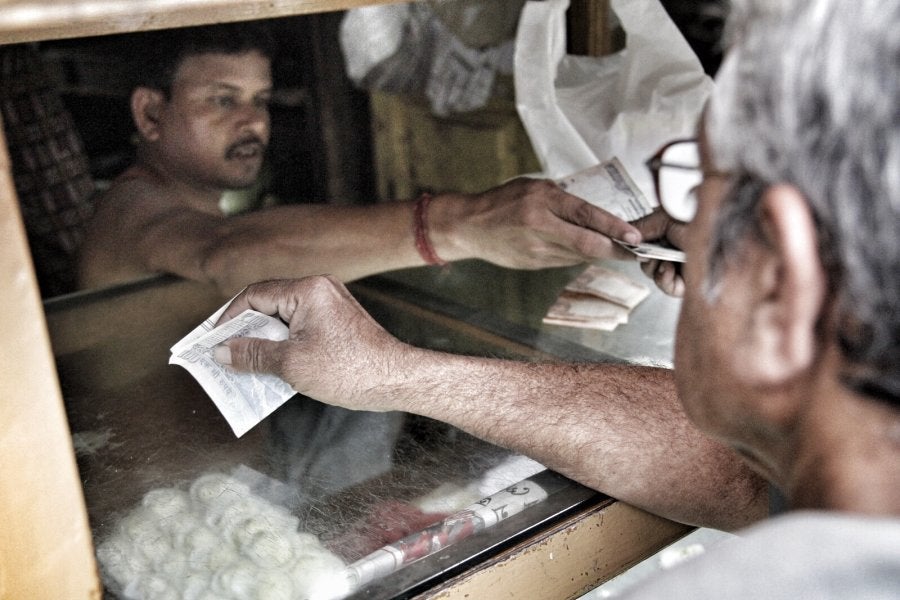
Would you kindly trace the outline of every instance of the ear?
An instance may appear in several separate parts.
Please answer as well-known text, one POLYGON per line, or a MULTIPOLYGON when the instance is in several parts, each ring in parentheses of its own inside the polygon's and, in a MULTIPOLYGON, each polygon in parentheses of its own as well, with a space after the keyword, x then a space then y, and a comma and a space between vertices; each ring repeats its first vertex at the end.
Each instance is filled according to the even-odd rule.
POLYGON ((138 87, 131 94, 131 110, 133 119, 140 136, 147 141, 156 141, 159 136, 160 113, 166 101, 162 91, 146 87, 138 87))
POLYGON ((795 187, 781 184, 766 188, 759 204, 763 242, 751 241, 746 258, 738 268, 748 278, 743 290, 749 297, 745 307, 748 311, 744 340, 739 344, 747 346, 739 353, 744 375, 759 385, 779 385, 814 365, 817 353, 817 327, 826 303, 827 278, 818 253, 818 236, 813 215, 804 196, 795 187))

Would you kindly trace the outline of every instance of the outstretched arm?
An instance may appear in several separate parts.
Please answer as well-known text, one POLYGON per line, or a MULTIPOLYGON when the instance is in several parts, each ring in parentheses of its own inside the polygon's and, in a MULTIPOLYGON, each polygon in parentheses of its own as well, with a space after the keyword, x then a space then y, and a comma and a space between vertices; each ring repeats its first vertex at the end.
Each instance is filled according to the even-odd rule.
POLYGON ((217 359, 237 369, 279 374, 299 392, 325 402, 354 409, 411 412, 450 423, 481 438, 525 454, 582 483, 657 514, 690 524, 735 529, 765 515, 765 485, 734 452, 700 433, 688 422, 677 400, 671 373, 664 369, 617 365, 533 363, 459 356, 404 345, 378 325, 334 278, 320 277, 295 281, 275 281, 252 286, 237 298, 222 317, 223 322, 249 307, 270 314, 279 314, 290 326, 290 339, 279 343, 249 338, 233 340, 217 350, 217 359))
MULTIPOLYGON (((96 231, 89 233, 83 271, 87 284, 93 275, 102 278, 111 272, 110 266, 99 264, 104 257, 130 261, 131 272, 169 272, 191 279, 215 283, 228 296, 250 283, 265 279, 332 273, 344 282, 381 272, 426 264, 416 245, 413 202, 393 202, 359 206, 312 205, 285 205, 226 218, 169 188, 136 178, 117 185, 98 207, 96 231), (91 237, 105 236, 106 251, 96 252, 91 237)), ((440 194, 432 198, 424 215, 428 233, 422 231, 438 257, 446 262, 476 257, 505 267, 527 269, 572 265, 603 257, 629 258, 610 238, 640 239, 637 228, 543 180, 519 179, 480 194, 440 194)))
MULTIPOLYGON (((376 273, 425 264, 416 246, 413 202, 393 202, 361 206, 285 206, 228 219, 219 226, 215 243, 208 248, 204 268, 211 279, 228 282, 233 290, 260 279, 329 273, 346 282, 376 273)), ((441 194, 431 198, 424 216, 428 233, 423 232, 438 258, 448 262, 476 257, 509 268, 530 269, 572 265, 603 257, 628 258, 609 238, 640 237, 637 228, 567 193, 549 181, 520 179, 480 194, 441 194)))

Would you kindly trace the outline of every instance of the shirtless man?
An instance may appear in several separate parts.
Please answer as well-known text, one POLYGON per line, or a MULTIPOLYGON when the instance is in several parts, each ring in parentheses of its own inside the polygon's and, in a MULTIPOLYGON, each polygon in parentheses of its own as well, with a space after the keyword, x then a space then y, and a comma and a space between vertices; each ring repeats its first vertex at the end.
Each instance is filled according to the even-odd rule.
POLYGON ((161 54, 148 59, 143 82, 132 91, 131 110, 138 134, 137 160, 99 200, 80 252, 80 283, 84 287, 102 286, 161 271, 214 284, 228 296, 257 279, 330 273, 344 281, 394 269, 477 257, 505 267, 527 269, 572 265, 602 257, 628 258, 609 238, 638 241, 641 233, 633 226, 563 191, 549 181, 520 179, 477 195, 442 194, 416 202, 395 202, 361 206, 285 205, 228 217, 221 213, 218 203, 224 190, 249 187, 257 180, 270 136, 268 105, 271 95, 270 52, 263 35, 248 24, 167 31, 152 47, 161 54))

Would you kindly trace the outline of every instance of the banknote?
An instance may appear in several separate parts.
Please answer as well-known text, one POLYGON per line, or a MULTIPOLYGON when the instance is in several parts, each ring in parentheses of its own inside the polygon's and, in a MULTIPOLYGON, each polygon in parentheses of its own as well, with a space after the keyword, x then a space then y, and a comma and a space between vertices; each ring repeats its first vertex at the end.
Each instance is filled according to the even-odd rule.
POLYGON ((564 291, 551 306, 543 319, 543 323, 601 330, 606 331, 612 331, 620 324, 627 323, 630 311, 627 307, 592 296, 564 291))
POLYGON ((629 175, 620 161, 615 157, 610 160, 557 180, 557 184, 566 191, 627 221, 636 220, 652 212, 654 208, 629 175))
POLYGON ((624 273, 596 264, 592 264, 575 279, 565 286, 566 291, 595 296, 620 305, 632 310, 650 294, 650 287, 634 280, 624 273))
POLYGON ((227 303, 172 347, 169 363, 183 367, 193 376, 210 397, 237 436, 241 436, 280 406, 296 392, 286 383, 276 376, 238 373, 220 365, 212 356, 214 348, 226 340, 237 337, 255 337, 278 341, 288 338, 288 327, 278 319, 252 310, 245 311, 233 319, 217 327, 215 323, 226 308, 227 303))
POLYGON ((632 244, 618 240, 614 240, 622 247, 633 253, 640 258, 660 260, 672 262, 685 262, 685 253, 678 249, 657 244, 649 243, 632 244))
MULTIPOLYGON (((564 190, 627 221, 634 221, 651 213, 654 208, 632 179, 620 161, 616 157, 612 159, 560 179, 556 183, 564 190)), ((674 262, 684 262, 684 253, 676 249, 653 243, 630 244, 615 239, 624 248, 641 258, 664 260, 674 262)))

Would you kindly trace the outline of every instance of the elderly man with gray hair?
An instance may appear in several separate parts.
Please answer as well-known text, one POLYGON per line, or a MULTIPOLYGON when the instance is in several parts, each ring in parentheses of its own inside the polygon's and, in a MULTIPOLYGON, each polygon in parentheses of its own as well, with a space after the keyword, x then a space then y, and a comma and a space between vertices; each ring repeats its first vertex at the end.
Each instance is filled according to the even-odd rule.
POLYGON ((218 359, 236 369, 277 373, 300 392, 329 403, 365 410, 406 410, 446 421, 474 434, 529 455, 583 483, 659 514, 691 523, 741 529, 739 537, 636 588, 628 598, 696 599, 897 598, 900 586, 900 144, 900 3, 896 0, 809 0, 805 2, 735 0, 729 20, 729 48, 696 140, 672 141, 649 161, 662 208, 686 225, 673 236, 686 252, 683 304, 677 332, 674 371, 606 364, 534 364, 449 355, 406 346, 380 328, 333 278, 266 282, 245 290, 223 316, 223 321, 250 307, 283 317, 292 331, 287 341, 231 340, 217 350, 218 359), (766 518, 765 499, 784 498, 786 512, 766 518))

